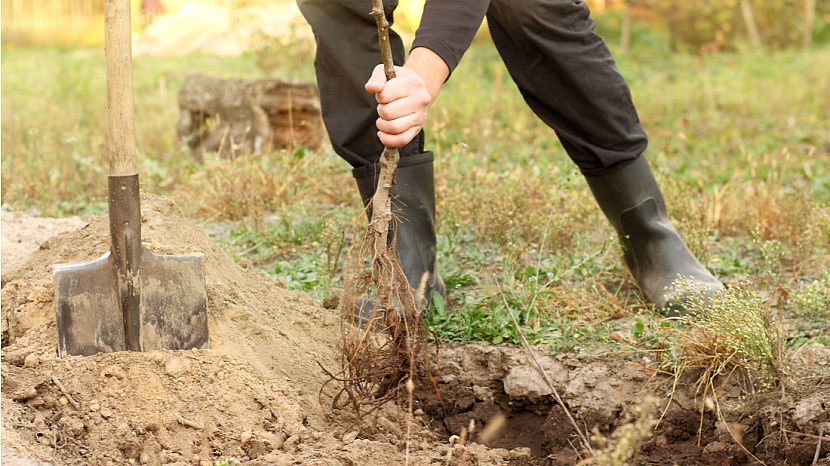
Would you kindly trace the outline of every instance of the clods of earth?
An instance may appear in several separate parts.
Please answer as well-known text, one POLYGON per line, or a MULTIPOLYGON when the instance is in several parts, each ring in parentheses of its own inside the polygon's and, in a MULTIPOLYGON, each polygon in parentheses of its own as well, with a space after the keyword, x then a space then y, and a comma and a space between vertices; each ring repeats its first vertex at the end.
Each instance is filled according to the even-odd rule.
MULTIPOLYGON (((390 403, 362 417, 326 405, 329 378, 320 367, 339 370, 340 315, 307 295, 286 290, 243 259, 238 264, 168 198, 142 194, 142 237, 144 246, 157 254, 203 254, 209 307, 210 350, 127 352, 58 358, 52 274, 54 264, 90 262, 109 250, 108 216, 97 216, 87 223, 78 219, 40 219, 3 211, 2 330, 2 463, 9 465, 64 465, 104 466, 128 464, 210 466, 227 459, 244 466, 289 465, 573 465, 585 458, 574 428, 524 348, 483 344, 441 345, 436 381, 418 389, 412 420, 408 421, 406 402, 390 403), (498 418, 502 427, 484 441, 475 435, 498 418), (23 246, 35 242, 31 252, 23 246)), ((700 374, 689 373, 677 381, 643 366, 642 360, 611 353, 551 355, 545 348, 536 348, 537 359, 580 427, 609 437, 649 397, 658 399, 659 424, 637 454, 639 465, 830 465, 830 441, 822 441, 830 431, 830 387, 821 377, 787 394, 747 395, 742 379, 736 375, 716 379, 717 397, 702 395, 695 383, 700 374)), ((812 350, 806 363, 826 368, 830 363, 830 351, 812 350)))

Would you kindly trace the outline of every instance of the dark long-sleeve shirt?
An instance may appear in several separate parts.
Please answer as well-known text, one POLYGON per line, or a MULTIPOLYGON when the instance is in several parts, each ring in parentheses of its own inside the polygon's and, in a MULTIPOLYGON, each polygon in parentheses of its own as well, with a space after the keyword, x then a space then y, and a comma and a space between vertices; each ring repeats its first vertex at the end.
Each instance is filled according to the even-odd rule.
POLYGON ((431 50, 441 57, 447 65, 451 73, 456 68, 465 52, 469 47, 482 22, 487 10, 490 0, 426 0, 422 17, 412 48, 425 47, 431 50))

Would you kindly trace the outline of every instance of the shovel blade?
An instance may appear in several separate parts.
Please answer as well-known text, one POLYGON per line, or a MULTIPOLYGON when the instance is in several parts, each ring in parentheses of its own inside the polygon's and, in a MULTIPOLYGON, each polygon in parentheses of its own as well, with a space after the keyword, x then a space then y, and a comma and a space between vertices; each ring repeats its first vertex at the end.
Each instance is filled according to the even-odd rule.
MULTIPOLYGON (((140 351, 192 349, 196 348, 205 349, 209 347, 207 300, 203 259, 202 255, 155 255, 142 246, 141 250, 140 283, 140 351)), ((90 263, 57 265, 53 274, 57 323, 59 356, 72 355, 90 356, 101 352, 127 351, 124 322, 115 261, 109 253, 90 263)))
POLYGON ((204 349, 209 348, 207 300, 203 259, 201 255, 156 255, 142 247, 140 314, 141 318, 140 337, 142 351, 191 349, 195 348, 204 349))
POLYGON ((122 351, 126 349, 125 333, 115 265, 112 254, 108 252, 101 257, 89 263, 56 265, 53 273, 58 340, 58 349, 59 357, 70 355, 90 356, 102 352, 122 351))

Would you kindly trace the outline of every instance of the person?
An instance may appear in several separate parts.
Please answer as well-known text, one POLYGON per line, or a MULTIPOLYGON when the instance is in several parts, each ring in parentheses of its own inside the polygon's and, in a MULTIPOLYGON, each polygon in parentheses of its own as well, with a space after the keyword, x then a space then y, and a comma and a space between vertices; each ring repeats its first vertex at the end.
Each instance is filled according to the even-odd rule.
MULTIPOLYGON (((397 78, 387 81, 383 71, 376 24, 370 0, 297 0, 301 12, 312 28, 317 46, 315 65, 323 117, 334 151, 351 165, 364 204, 372 198, 379 169, 376 163, 385 146, 398 147, 401 155, 395 186, 399 264, 421 303, 427 303, 435 293, 446 294, 436 260, 435 207, 433 153, 424 149, 424 127, 428 110, 457 66, 486 16, 490 35, 511 77, 530 109, 554 131, 568 154, 584 176, 596 200, 620 238, 625 263, 644 295, 657 307, 673 315, 685 313, 684 299, 694 290, 674 290, 669 286, 680 276, 690 279, 691 287, 711 293, 723 286, 692 254, 668 218, 664 198, 643 154, 649 142, 640 122, 627 85, 603 39, 597 33, 587 5, 579 0, 425 0, 421 22, 407 57, 400 37, 390 27, 390 37, 397 78)), ((397 0, 383 0, 385 13, 391 25, 397 0)))

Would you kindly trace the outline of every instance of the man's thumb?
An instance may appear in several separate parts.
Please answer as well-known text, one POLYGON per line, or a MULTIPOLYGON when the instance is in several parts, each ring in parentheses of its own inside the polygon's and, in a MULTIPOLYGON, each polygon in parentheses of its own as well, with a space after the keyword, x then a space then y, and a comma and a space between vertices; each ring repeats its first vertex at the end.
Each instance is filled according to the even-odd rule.
POLYGON ((366 90, 371 93, 376 93, 380 92, 383 88, 386 82, 386 77, 384 67, 382 64, 375 66, 371 76, 365 86, 366 90))

